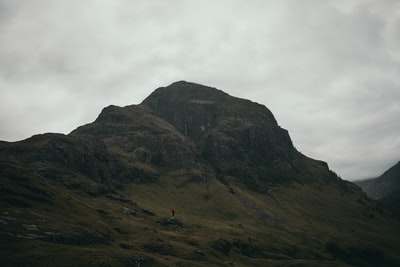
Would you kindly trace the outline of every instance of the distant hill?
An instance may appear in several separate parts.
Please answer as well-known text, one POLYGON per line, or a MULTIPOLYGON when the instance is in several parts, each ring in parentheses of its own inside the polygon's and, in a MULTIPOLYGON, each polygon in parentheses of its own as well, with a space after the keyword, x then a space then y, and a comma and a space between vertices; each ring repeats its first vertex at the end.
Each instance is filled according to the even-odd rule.
POLYGON ((95 121, 79 127, 67 135, 52 133, 39 135, 17 142, 0 142, 0 266, 342 266, 400 266, 400 223, 368 197, 354 184, 341 180, 328 167, 327 163, 309 158, 295 149, 287 130, 280 127, 270 110, 264 106, 251 101, 234 97, 218 89, 188 82, 182 81, 157 89, 140 104, 122 107, 110 106, 103 109, 95 121), (177 212, 172 219, 171 209, 177 212))
POLYGON ((391 210, 400 215, 400 162, 399 162, 386 171, 380 176, 376 178, 355 182, 359 186, 360 186, 365 193, 370 197, 377 200, 385 207, 391 210))
POLYGON ((380 176, 376 178, 359 181, 355 182, 356 184, 360 186, 367 195, 374 199, 380 199, 400 189, 400 162, 399 162, 393 166, 386 171, 380 176))

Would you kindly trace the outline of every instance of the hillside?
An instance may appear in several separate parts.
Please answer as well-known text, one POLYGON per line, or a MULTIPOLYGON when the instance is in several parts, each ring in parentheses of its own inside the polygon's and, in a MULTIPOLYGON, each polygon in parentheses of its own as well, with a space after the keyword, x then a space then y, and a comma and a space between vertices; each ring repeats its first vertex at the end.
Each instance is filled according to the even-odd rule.
POLYGON ((386 171, 380 176, 376 178, 361 181, 357 181, 356 184, 361 187, 364 192, 370 197, 377 200, 380 205, 400 216, 400 162, 399 162, 393 166, 386 171))
POLYGON ((360 186, 367 195, 374 199, 380 199, 396 191, 400 190, 400 162, 399 162, 393 166, 386 171, 380 176, 376 178, 359 181, 355 183, 360 186))
POLYGON ((181 81, 156 90, 140 104, 123 107, 111 106, 104 108, 95 121, 77 128, 68 135, 52 134, 37 135, 19 142, 0 142, 0 232, 1 244, 0 261, 2 266, 396 266, 400 265, 399 248, 400 223, 379 207, 357 187, 338 178, 328 167, 326 163, 306 157, 295 149, 287 131, 279 126, 272 113, 265 106, 229 95, 215 88, 181 81), (171 208, 176 208, 176 216, 171 220, 171 208))

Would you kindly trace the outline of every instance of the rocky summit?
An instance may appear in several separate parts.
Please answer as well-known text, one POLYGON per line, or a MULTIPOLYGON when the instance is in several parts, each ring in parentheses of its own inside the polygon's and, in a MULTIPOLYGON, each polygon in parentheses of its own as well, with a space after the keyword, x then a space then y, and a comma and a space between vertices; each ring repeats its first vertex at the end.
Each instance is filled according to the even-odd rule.
POLYGON ((329 171, 326 164, 307 158, 294 148, 287 131, 278 125, 273 115, 265 106, 246 100, 234 97, 214 88, 181 81, 156 90, 139 105, 123 107, 112 106, 105 108, 95 122, 78 128, 69 135, 74 136, 93 136, 101 139, 111 151, 118 151, 118 157, 122 160, 128 160, 132 167, 158 175, 168 169, 209 167, 222 179, 228 177, 238 181, 255 190, 265 191, 269 184, 296 180, 303 181, 317 179, 335 179, 336 176, 329 171), (314 178, 311 174, 311 169, 319 169, 322 175, 314 178))
POLYGON ((398 266, 400 262, 400 223, 397 217, 364 194, 358 187, 337 177, 324 162, 307 157, 295 149, 287 130, 280 127, 269 109, 257 103, 235 97, 215 88, 182 81, 158 88, 140 104, 122 107, 110 106, 103 109, 95 121, 77 128, 67 135, 50 133, 39 135, 17 142, 0 142, 0 235, 1 241, 0 266, 287 266, 398 266))

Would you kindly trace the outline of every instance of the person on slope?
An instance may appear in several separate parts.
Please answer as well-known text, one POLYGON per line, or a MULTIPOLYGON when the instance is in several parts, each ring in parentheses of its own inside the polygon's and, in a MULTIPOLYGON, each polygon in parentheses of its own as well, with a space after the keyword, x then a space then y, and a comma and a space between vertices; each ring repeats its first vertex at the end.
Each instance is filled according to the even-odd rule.
POLYGON ((174 217, 176 212, 175 208, 172 208, 171 210, 172 214, 172 218, 170 219, 174 219, 174 217))

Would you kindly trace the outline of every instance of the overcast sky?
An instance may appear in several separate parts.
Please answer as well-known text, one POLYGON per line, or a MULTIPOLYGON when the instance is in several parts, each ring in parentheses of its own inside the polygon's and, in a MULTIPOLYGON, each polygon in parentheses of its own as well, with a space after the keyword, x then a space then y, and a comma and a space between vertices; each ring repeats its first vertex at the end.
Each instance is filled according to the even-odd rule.
POLYGON ((344 179, 351 180, 377 176, 400 160, 400 0, 379 0, 300 0, 205 1, 191 0, 102 1, 98 0, 0 0, 0 140, 14 141, 24 139, 38 133, 51 132, 68 133, 80 125, 93 121, 105 106, 112 104, 122 106, 139 103, 157 87, 166 86, 179 79, 216 87, 232 95, 248 99, 265 105, 273 112, 280 126, 288 130, 297 149, 308 156, 328 162, 330 168, 344 179))

